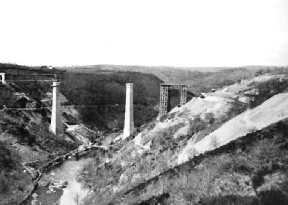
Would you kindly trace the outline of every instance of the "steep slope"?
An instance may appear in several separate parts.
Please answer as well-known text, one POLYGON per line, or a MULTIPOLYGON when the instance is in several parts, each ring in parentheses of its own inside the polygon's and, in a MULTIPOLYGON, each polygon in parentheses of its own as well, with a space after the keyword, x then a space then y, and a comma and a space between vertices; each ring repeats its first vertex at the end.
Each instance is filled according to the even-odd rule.
MULTIPOLYGON (((46 82, 33 82, 19 81, 17 82, 10 82, 5 85, 1 84, 0 89, 1 98, 0 103, 0 144, 1 148, 0 157, 0 168, 1 172, 0 181, 0 204, 6 204, 10 205, 17 204, 22 200, 27 193, 33 189, 32 178, 23 165, 23 163, 35 160, 46 161, 56 156, 70 151, 76 148, 83 142, 69 135, 56 136, 49 131, 51 99, 48 103, 45 99, 51 97, 51 86, 46 82)), ((5 72, 8 81, 15 75, 20 76, 20 80, 24 80, 23 76, 28 78, 40 76, 47 73, 46 71, 13 65, 7 66, 0 66, 0 72, 5 72)), ((37 177, 33 168, 28 169, 33 173, 33 177, 37 177)), ((49 74, 53 74, 53 72, 48 71, 49 74)))
POLYGON ((124 119, 126 83, 134 83, 134 103, 135 125, 138 127, 156 117, 158 113, 157 105, 159 100, 160 80, 156 77, 152 75, 144 74, 133 72, 100 72, 91 74, 79 73, 68 73, 63 74, 63 86, 61 87, 61 91, 80 113, 84 122, 88 124, 91 128, 95 128, 103 130, 123 129, 124 119))
POLYGON ((21 155, 14 151, 13 147, 7 143, 0 140, 0 171, 1 169, 0 176, 0 204, 16 204, 22 199, 24 195, 26 190, 30 190, 32 187, 31 180, 30 176, 22 172, 24 170, 20 164, 21 160, 21 155))
POLYGON ((249 133, 254 132, 257 130, 260 130, 269 125, 284 119, 288 118, 288 112, 287 108, 288 102, 288 93, 283 93, 274 96, 259 106, 252 110, 248 110, 227 122, 218 129, 208 135, 202 140, 197 143, 189 141, 184 149, 180 154, 178 160, 178 165, 186 161, 190 158, 201 153, 203 153, 224 145, 231 141, 236 139, 249 133))
MULTIPOLYGON (((162 81, 153 75, 149 74, 133 72, 101 71, 90 73, 65 72, 65 70, 50 69, 44 68, 23 66, 7 64, 0 64, 0 72, 4 72, 8 81, 12 79, 23 80, 35 79, 46 80, 53 78, 53 73, 61 73, 61 91, 65 97, 62 97, 62 103, 64 107, 70 107, 74 108, 80 113, 82 121, 92 129, 110 130, 123 128, 125 106, 125 84, 130 82, 134 84, 134 92, 135 120, 136 128, 156 117, 158 113, 157 105, 159 100, 159 88, 162 81)), ((17 101, 13 92, 18 92, 20 87, 21 92, 26 93, 32 98, 37 99, 38 107, 43 106, 43 102, 47 106, 51 106, 51 87, 49 82, 40 82, 36 80, 32 82, 27 81, 21 82, 15 82, 16 88, 11 90, 8 89, 4 86, 0 93, 1 97, 0 102, 1 107, 5 104, 4 101, 11 107, 25 107, 26 102, 20 101, 14 104, 17 101)), ((73 116, 64 113, 65 117, 73 121, 73 116)), ((171 106, 177 106, 176 102, 171 106)), ((190 99, 193 96, 189 94, 190 99)))
MULTIPOLYGON (((149 74, 140 74, 133 72, 117 72, 105 71, 95 74, 62 73, 62 86, 63 120, 66 130, 63 136, 56 137, 49 130, 51 99, 52 94, 50 84, 43 82, 15 82, 0 86, 0 105, 2 109, 0 113, 0 144, 1 148, 0 157, 1 174, 0 181, 0 204, 15 204, 32 188, 28 182, 31 178, 27 172, 23 174, 21 163, 32 160, 46 161, 58 155, 74 149, 81 143, 100 140, 101 130, 115 130, 122 127, 124 113, 125 83, 132 81, 135 85, 135 112, 136 126, 140 126, 157 115, 157 101, 159 97, 159 85, 162 81, 149 74)), ((99 153, 100 161, 97 159, 84 170, 82 179, 93 189, 88 199, 88 204, 105 204, 118 201, 120 196, 124 196, 126 192, 160 174, 179 164, 179 155, 184 153, 187 159, 197 154, 189 150, 190 142, 195 145, 209 139, 209 133, 214 132, 230 119, 247 109, 247 107, 256 107, 274 95, 286 91, 287 87, 287 78, 283 75, 278 76, 261 76, 255 79, 242 81, 236 85, 230 86, 214 93, 210 93, 194 99, 181 108, 174 108, 168 115, 164 116, 158 121, 154 121, 139 128, 139 132, 124 141, 116 141, 121 139, 121 135, 115 138, 116 133, 107 136, 107 143, 112 140, 112 145, 108 152, 99 153), (249 101, 253 97, 255 101, 249 101)), ((0 71, 26 75, 43 78, 42 74, 53 75, 56 70, 50 70, 43 68, 34 68, 0 64, 0 71)), ((283 118, 277 114, 271 122, 275 122, 283 118)), ((258 112, 256 112, 248 118, 253 121, 258 112)), ((265 121, 259 123, 259 127, 268 125, 265 121)), ((218 141, 213 139, 213 145, 218 146, 218 141)), ((268 105, 274 107, 277 100, 268 105)), ((25 75, 20 78, 25 79, 25 75)), ((281 163, 286 161, 281 159, 281 163)), ((167 194, 162 195, 167 198, 167 194)))
POLYGON ((28 168, 34 172, 34 168, 37 168, 51 159, 75 149, 81 144, 86 144, 92 141, 99 143, 104 138, 103 131, 122 128, 124 117, 125 89, 125 83, 132 82, 135 87, 135 114, 137 118, 135 125, 139 126, 152 119, 157 115, 157 105, 159 97, 159 86, 161 82, 157 77, 146 74, 141 74, 130 72, 109 72, 94 74, 67 73, 54 69, 41 68, 6 64, 0 64, 0 72, 6 73, 7 85, 0 85, 0 145, 3 151, 0 154, 1 177, 0 175, 0 204, 15 204, 21 200, 32 188, 30 183, 31 177, 28 172, 23 173, 22 163, 37 161, 28 168), (56 136, 50 132, 49 127, 51 116, 52 94, 51 80, 55 73, 61 73, 61 92, 60 96, 62 104, 62 120, 65 130, 64 135, 56 136), (11 178, 11 173, 15 176, 11 178))
MULTIPOLYGON (((288 103, 287 94, 279 94, 279 96, 275 96, 276 100, 270 97, 279 93, 287 91, 288 83, 288 78, 283 75, 266 75, 253 78, 248 80, 244 80, 234 85, 226 87, 218 91, 210 93, 204 94, 204 97, 194 98, 185 105, 179 108, 175 108, 168 114, 160 119, 142 127, 140 132, 133 138, 127 139, 123 142, 113 145, 111 156, 104 165, 95 163, 88 166, 85 171, 84 180, 92 186, 93 190, 87 200, 87 204, 108 204, 115 200, 121 198, 122 194, 136 186, 147 181, 156 176, 194 156, 198 150, 194 149, 189 149, 189 146, 199 144, 208 141, 214 146, 214 149, 223 144, 218 144, 218 139, 210 139, 210 133, 217 132, 226 122, 243 112, 250 107, 256 110, 251 116, 256 116, 256 114, 270 107, 275 107, 275 117, 270 119, 266 112, 261 115, 262 119, 258 119, 259 129, 288 117, 286 112, 282 112, 288 103), (283 100, 277 109, 278 100, 283 100), (268 99, 267 103, 260 105, 268 99)), ((253 130, 248 127, 248 132, 253 132, 253 130)), ((241 132, 243 137, 247 132, 241 132)))
POLYGON ((185 163, 170 169, 136 186, 122 194, 110 203, 113 204, 150 204, 154 205, 161 204, 196 204, 212 205, 241 204, 270 205, 275 204, 284 205, 288 203, 288 177, 287 173, 288 165, 288 161, 287 157, 288 151, 288 142, 287 138, 288 134, 288 121, 284 120, 266 127, 262 130, 247 134, 246 136, 233 141, 219 148, 194 158, 185 163))

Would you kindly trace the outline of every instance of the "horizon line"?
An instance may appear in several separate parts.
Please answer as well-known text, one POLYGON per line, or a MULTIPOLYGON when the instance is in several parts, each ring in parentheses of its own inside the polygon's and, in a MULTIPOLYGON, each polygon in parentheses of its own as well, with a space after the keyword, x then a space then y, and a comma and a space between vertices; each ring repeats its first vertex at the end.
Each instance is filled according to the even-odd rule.
POLYGON ((63 65, 59 66, 59 65, 54 66, 50 64, 37 65, 33 65, 21 64, 10 62, 0 62, 0 64, 15 65, 19 66, 34 67, 51 66, 54 68, 76 67, 83 67, 102 66, 109 66, 136 67, 145 67, 150 68, 148 67, 161 68, 161 67, 168 68, 182 69, 197 68, 222 68, 226 69, 233 68, 238 68, 257 67, 278 67, 276 68, 283 67, 288 67, 288 65, 251 65, 231 66, 179 66, 159 65, 137 65, 117 64, 95 64, 69 65, 63 65))

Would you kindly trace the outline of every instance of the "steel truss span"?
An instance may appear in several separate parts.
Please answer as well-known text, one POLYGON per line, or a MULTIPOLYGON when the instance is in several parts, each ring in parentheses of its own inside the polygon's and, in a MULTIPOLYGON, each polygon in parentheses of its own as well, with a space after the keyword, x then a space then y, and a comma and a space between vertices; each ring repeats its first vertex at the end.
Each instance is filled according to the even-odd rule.
POLYGON ((160 86, 160 100, 159 115, 162 116, 166 114, 167 114, 168 110, 169 91, 171 89, 175 89, 180 91, 180 106, 184 105, 187 101, 187 91, 188 85, 182 84, 170 84, 162 83, 160 86))

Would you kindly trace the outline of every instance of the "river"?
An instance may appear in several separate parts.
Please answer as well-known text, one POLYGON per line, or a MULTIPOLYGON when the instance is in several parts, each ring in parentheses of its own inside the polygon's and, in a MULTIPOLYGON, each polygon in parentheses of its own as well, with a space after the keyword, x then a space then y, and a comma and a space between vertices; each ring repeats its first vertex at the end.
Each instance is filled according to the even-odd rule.
MULTIPOLYGON (((37 193, 39 201, 41 201, 43 205, 80 205, 82 201, 86 195, 88 193, 89 189, 82 186, 82 184, 78 182, 76 178, 79 173, 87 163, 91 162, 92 158, 83 158, 79 160, 68 160, 58 167, 53 169, 49 172, 43 175, 39 182, 40 186, 36 189, 35 193, 37 193), (55 180, 59 180, 63 182, 66 181, 68 183, 66 188, 55 188, 51 189, 51 185, 47 186, 50 181, 55 182, 55 180)), ((31 205, 32 197, 25 203, 31 205)))

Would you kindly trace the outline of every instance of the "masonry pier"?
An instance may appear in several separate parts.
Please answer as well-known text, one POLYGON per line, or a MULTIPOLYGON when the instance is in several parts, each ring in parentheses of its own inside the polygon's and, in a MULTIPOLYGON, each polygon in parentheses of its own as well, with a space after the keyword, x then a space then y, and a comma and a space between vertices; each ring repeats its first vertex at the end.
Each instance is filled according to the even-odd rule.
POLYGON ((0 73, 1 79, 1 83, 5 85, 6 84, 5 73, 0 73))
POLYGON ((133 104, 133 83, 127 83, 126 86, 126 96, 125 113, 125 119, 124 126, 123 139, 127 138, 129 136, 133 133, 135 129, 134 124, 133 104))
POLYGON ((61 105, 59 87, 60 89, 60 82, 54 81, 53 82, 52 86, 53 88, 53 97, 52 108, 51 119, 51 123, 50 128, 52 132, 56 135, 63 134, 63 130, 62 117, 61 105))

